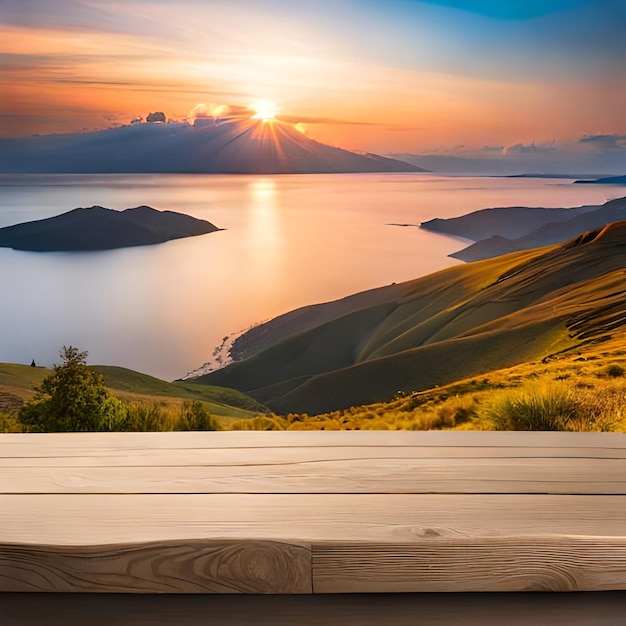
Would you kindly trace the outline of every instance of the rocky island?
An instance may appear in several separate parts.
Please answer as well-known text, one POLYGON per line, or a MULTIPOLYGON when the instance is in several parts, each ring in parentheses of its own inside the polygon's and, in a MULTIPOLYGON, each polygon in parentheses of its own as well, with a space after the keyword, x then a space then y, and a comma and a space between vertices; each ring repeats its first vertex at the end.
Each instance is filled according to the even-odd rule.
POLYGON ((158 244, 171 240, 200 235, 221 230, 210 222, 177 212, 169 211, 160 211, 148 206, 141 206, 120 211, 98 206, 78 208, 54 217, 13 225, 0 229, 0 247, 8 247, 18 250, 44 252, 57 251, 92 251, 158 244))

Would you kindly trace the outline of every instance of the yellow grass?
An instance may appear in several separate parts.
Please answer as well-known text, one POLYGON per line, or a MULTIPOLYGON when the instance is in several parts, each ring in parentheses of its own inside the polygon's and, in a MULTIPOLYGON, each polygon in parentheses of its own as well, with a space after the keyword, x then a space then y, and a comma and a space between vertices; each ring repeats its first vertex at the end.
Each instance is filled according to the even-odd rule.
POLYGON ((619 337, 600 345, 557 357, 546 363, 539 362, 527 363, 424 391, 406 394, 398 393, 392 401, 360 406, 318 415, 294 414, 266 416, 252 420, 239 420, 224 426, 230 429, 270 430, 369 430, 406 430, 459 429, 490 430, 507 427, 505 419, 498 421, 497 414, 507 402, 535 402, 548 406, 566 399, 576 409, 565 424, 547 414, 547 427, 552 430, 603 431, 615 431, 626 432, 626 340, 619 337))

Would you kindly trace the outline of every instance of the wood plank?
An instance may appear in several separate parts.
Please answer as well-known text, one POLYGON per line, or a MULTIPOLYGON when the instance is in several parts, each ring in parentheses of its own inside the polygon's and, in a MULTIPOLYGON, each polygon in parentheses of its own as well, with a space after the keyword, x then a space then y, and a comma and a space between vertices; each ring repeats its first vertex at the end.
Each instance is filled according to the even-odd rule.
POLYGON ((48 449, 41 448, 35 457, 35 450, 29 449, 27 455, 23 455, 21 450, 0 444, 0 468, 23 467, 144 467, 241 466, 258 464, 267 465, 277 465, 302 462, 317 462, 333 460, 361 460, 370 459, 375 462, 385 458, 412 459, 548 459, 561 458, 584 459, 626 459, 626 448, 546 447, 426 446, 300 446, 291 448, 278 446, 179 449, 175 447, 154 449, 140 448, 98 450, 98 454, 91 454, 92 450, 79 447, 54 454, 48 449))
POLYGON ((36 591, 75 592, 174 593, 311 593, 311 552, 307 546, 265 541, 235 541, 196 540, 143 543, 97 547, 28 546, 15 544, 0 545, 0 590, 11 592, 36 591))
POLYGON ((0 591, 32 590, 180 593, 287 593, 384 591, 587 590, 625 589, 626 575, 626 438, 620 434, 584 433, 358 432, 251 433, 92 433, 0 436, 0 591))
POLYGON ((445 493, 622 494, 626 494, 626 459, 550 458, 447 458, 405 458, 392 456, 393 448, 378 451, 378 457, 359 458, 347 451, 341 459, 325 459, 321 452, 312 460, 293 459, 293 450, 283 458, 279 455, 266 464, 255 460, 256 454, 238 456, 221 465, 214 461, 205 465, 185 466, 73 466, 67 467, 49 466, 44 458, 38 467, 0 467, 0 493, 121 493, 154 494, 189 493, 445 493))
POLYGON ((313 544, 313 589, 315 593, 416 592, 548 591, 553 592, 626 590, 626 538, 566 537, 513 537, 507 536, 476 539, 437 538, 414 545, 388 543, 367 545, 362 542, 331 544, 325 543, 313 544))
POLYGON ((11 455, 32 456, 73 454, 80 451, 89 456, 107 456, 113 451, 132 449, 157 450, 214 448, 263 447, 303 447, 320 446, 331 447, 392 446, 397 447, 414 446, 429 447, 433 446, 456 447, 475 446, 492 447, 613 448, 626 449, 626 437, 623 433, 511 432, 465 431, 282 431, 263 432, 241 431, 217 432, 113 433, 22 433, 0 434, 0 456, 11 455))
POLYGON ((418 543, 426 537, 553 536, 557 539, 564 536, 582 536, 623 538, 626 534, 626 496, 593 496, 454 494, 242 494, 100 495, 4 495, 0 496, 0 536, 2 543, 22 543, 34 545, 98 545, 191 539, 260 539, 291 543, 330 542, 418 543))

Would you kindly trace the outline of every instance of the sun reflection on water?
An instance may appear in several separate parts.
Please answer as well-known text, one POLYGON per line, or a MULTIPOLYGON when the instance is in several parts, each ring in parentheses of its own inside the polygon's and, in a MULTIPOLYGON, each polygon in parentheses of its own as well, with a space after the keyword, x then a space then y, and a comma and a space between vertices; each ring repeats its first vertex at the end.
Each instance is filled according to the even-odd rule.
POLYGON ((250 265, 254 272, 255 277, 262 283, 267 284, 276 282, 276 272, 280 271, 281 250, 284 243, 280 225, 278 195, 275 182, 271 177, 254 179, 248 186, 248 194, 249 202, 248 206, 247 235, 249 254, 254 255, 254 263, 250 265))

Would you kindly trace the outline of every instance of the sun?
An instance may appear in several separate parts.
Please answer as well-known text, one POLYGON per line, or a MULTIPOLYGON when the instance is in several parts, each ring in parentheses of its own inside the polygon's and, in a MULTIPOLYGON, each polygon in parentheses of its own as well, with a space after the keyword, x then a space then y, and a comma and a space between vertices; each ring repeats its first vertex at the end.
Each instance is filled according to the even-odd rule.
POLYGON ((270 101, 264 100, 259 100, 254 104, 250 107, 256 112, 252 117, 252 119, 258 119, 266 121, 271 120, 275 118, 278 111, 275 103, 270 101))

